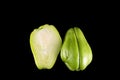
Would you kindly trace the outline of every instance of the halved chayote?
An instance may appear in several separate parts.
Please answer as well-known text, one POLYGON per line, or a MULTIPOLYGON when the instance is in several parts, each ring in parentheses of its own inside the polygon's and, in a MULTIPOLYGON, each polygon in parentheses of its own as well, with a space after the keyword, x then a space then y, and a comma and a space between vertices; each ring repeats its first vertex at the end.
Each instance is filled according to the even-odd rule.
POLYGON ((62 60, 66 65, 69 69, 69 70, 74 71, 84 70, 91 62, 92 60, 92 51, 89 44, 88 43, 83 33, 80 28, 76 27, 72 28, 70 28, 67 32, 65 36, 65 38, 62 46, 60 55, 62 60))
POLYGON ((58 55, 61 48, 62 42, 62 40, 59 34, 59 33, 56 28, 52 25, 50 25, 46 24, 41 26, 37 29, 35 29, 31 32, 30 37, 30 45, 33 55, 35 62, 36 65, 38 69, 51 69, 54 65, 56 61, 58 55))

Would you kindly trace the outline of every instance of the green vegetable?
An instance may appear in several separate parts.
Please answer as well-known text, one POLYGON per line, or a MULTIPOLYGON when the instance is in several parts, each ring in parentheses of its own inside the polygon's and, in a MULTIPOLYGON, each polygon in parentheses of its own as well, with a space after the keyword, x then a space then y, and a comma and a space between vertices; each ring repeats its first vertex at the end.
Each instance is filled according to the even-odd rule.
POLYGON ((92 59, 92 51, 89 44, 88 43, 83 33, 80 29, 81 28, 75 27, 74 28, 70 28, 67 32, 65 36, 65 39, 63 44, 62 47, 60 55, 63 62, 65 63, 69 70, 74 71, 78 71, 83 70, 91 63, 92 59))
POLYGON ((38 69, 51 69, 54 65, 56 61, 58 55, 61 48, 62 42, 62 40, 59 34, 59 33, 56 28, 52 25, 50 25, 46 24, 41 26, 37 29, 35 29, 31 32, 30 37, 30 45, 33 55, 35 62, 36 65, 38 69))

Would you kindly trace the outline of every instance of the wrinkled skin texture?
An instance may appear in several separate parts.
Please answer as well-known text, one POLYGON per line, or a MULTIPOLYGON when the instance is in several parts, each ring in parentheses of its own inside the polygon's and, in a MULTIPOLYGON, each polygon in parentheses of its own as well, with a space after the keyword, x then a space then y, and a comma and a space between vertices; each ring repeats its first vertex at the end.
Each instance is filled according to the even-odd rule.
POLYGON ((83 33, 80 29, 81 28, 75 27, 74 28, 70 28, 67 32, 65 36, 65 37, 62 47, 60 55, 63 62, 65 63, 69 70, 74 71, 78 71, 83 70, 91 63, 92 59, 92 51, 89 44, 88 43, 83 33))
POLYGON ((46 24, 41 26, 37 29, 35 29, 31 32, 30 37, 30 45, 32 52, 35 62, 36 65, 38 69, 51 69, 54 65, 58 56, 59 52, 61 48, 62 42, 62 40, 59 34, 59 33, 56 28, 52 25, 50 25, 46 24))

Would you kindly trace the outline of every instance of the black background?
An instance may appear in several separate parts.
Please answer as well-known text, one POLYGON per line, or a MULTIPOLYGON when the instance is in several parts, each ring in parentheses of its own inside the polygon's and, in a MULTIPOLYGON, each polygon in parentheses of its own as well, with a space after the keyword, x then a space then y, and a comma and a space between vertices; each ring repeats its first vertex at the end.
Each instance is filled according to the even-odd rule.
POLYGON ((7 47, 11 48, 11 44, 14 48, 10 49, 10 52, 12 49, 12 53, 11 53, 7 56, 9 60, 6 61, 8 66, 6 68, 5 74, 11 75, 10 77, 14 79, 18 78, 21 79, 42 80, 47 79, 64 79, 68 80, 69 79, 75 80, 82 79, 80 80, 96 79, 97 73, 97 54, 101 53, 97 50, 98 47, 97 39, 98 33, 98 29, 101 27, 97 27, 97 18, 96 14, 93 13, 89 14, 67 14, 69 13, 63 14, 55 14, 57 13, 50 14, 46 14, 43 12, 42 12, 38 14, 34 14, 24 13, 23 11, 23 13, 16 15, 16 13, 11 15, 8 20, 10 21, 10 25, 12 25, 12 29, 11 27, 8 27, 8 29, 11 29, 9 35, 13 35, 12 36, 9 41, 10 46, 7 47), (72 27, 80 27, 83 32, 86 38, 92 49, 93 55, 93 59, 90 65, 83 71, 70 71, 62 61, 60 58, 60 55, 59 55, 55 64, 52 69, 48 70, 38 70, 34 62, 33 56, 31 51, 29 42, 30 34, 33 30, 33 29, 37 28, 42 25, 44 25, 45 24, 50 24, 55 26, 59 32, 61 36, 62 40, 64 40, 64 37, 67 30, 72 27), (11 16, 14 15, 14 18, 11 16), (12 20, 12 21, 9 20, 13 19, 12 20))
POLYGON ((47 3, 51 5, 47 5, 46 3, 38 2, 38 4, 34 4, 32 1, 32 4, 22 2, 22 4, 19 2, 11 4, 6 2, 4 6, 2 6, 0 18, 1 22, 1 29, 0 27, 1 33, 1 45, 0 68, 1 66, 0 71, 4 80, 5 78, 10 79, 18 79, 22 80, 27 79, 35 80, 54 79, 63 79, 80 80, 78 79, 84 80, 97 79, 102 78, 108 77, 106 78, 112 77, 117 78, 113 76, 113 74, 117 74, 116 71, 119 71, 119 54, 119 43, 118 45, 119 39, 119 18, 118 5, 113 3, 111 4, 103 2, 99 2, 95 3, 90 1, 92 3, 86 3, 82 5, 82 3, 78 2, 78 4, 61 3, 55 4, 56 3, 51 4, 47 2, 47 3), (30 47, 29 40, 30 34, 32 30, 44 24, 51 24, 55 26, 58 30, 63 40, 67 30, 71 27, 77 26, 77 27, 81 28, 86 38, 92 49, 93 53, 93 60, 91 63, 84 71, 74 72, 69 71, 62 61, 61 60, 59 55, 53 68, 49 70, 38 70, 36 67, 30 47))

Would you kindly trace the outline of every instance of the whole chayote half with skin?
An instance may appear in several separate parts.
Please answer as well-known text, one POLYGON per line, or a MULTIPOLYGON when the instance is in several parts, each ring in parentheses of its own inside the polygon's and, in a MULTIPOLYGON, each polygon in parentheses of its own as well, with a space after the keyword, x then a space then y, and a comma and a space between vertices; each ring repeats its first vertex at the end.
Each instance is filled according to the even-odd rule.
POLYGON ((59 34, 59 33, 56 28, 52 25, 50 25, 46 24, 41 26, 37 29, 35 29, 31 32, 30 37, 30 45, 33 55, 35 62, 36 65, 38 69, 51 69, 54 65, 56 61, 58 55, 61 49, 62 44, 62 40, 59 34))
POLYGON ((89 44, 88 43, 83 33, 80 28, 76 27, 73 28, 70 28, 67 32, 65 36, 65 38, 62 46, 60 55, 63 62, 65 63, 69 70, 74 71, 78 71, 83 70, 91 63, 93 55, 92 57, 92 51, 89 44))

